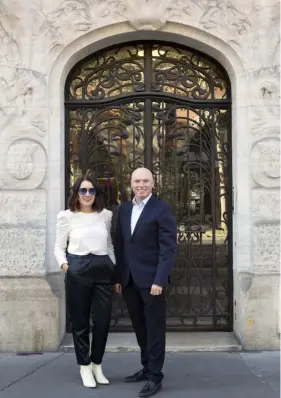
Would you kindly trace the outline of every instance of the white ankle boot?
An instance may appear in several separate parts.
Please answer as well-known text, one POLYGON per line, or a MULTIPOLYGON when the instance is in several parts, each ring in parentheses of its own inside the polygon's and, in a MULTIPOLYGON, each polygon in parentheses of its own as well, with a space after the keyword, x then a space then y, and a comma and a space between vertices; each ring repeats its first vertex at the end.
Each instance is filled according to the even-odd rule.
POLYGON ((80 368, 80 373, 83 383, 84 387, 93 388, 97 387, 96 386, 96 382, 93 376, 91 363, 90 365, 85 366, 81 365, 80 368))
POLYGON ((104 384, 102 385, 109 384, 109 380, 104 376, 101 365, 97 365, 93 363, 92 364, 92 371, 96 381, 99 384, 104 384))

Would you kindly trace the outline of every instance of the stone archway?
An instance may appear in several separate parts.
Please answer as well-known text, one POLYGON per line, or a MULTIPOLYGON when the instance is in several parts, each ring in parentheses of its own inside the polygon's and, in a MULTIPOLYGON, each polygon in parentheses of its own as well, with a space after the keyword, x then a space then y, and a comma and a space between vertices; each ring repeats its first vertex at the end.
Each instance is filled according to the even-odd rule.
MULTIPOLYGON (((49 168, 55 170, 56 179, 48 179, 49 192, 56 192, 56 197, 48 204, 49 234, 48 247, 52 247, 54 236, 54 222, 57 211, 64 206, 65 190, 64 177, 64 158, 62 154, 64 150, 64 140, 61 133, 64 129, 65 124, 63 108, 64 83, 69 72, 74 65, 86 56, 107 47, 112 44, 111 39, 114 35, 115 44, 133 40, 158 40, 172 42, 198 49, 218 60, 225 68, 231 81, 233 109, 232 116, 232 154, 234 197, 235 197, 233 213, 233 239, 234 243, 233 254, 234 298, 235 306, 234 329, 237 335, 243 337, 243 329, 240 328, 243 315, 244 302, 241 298, 239 272, 250 268, 250 234, 249 193, 249 175, 244 172, 250 166, 246 148, 238 143, 245 141, 245 134, 248 130, 248 109, 245 105, 245 96, 246 78, 241 61, 230 47, 222 41, 202 31, 182 25, 170 23, 160 32, 134 32, 126 23, 116 24, 116 25, 99 29, 79 39, 67 46, 55 63, 51 72, 49 82, 49 104, 51 117, 49 121, 50 138, 49 143, 49 168), (239 161, 240 154, 244 158, 243 166, 239 161), (238 234, 238 230, 243 226, 243 234, 238 234), (60 169, 60 175, 56 171, 60 169), (243 205, 240 197, 243 198, 243 205), (243 99, 241 104, 241 94, 243 99)), ((61 309, 61 328, 64 324, 64 299, 63 298, 61 309)), ((63 297, 63 285, 61 285, 61 293, 63 297)), ((64 328, 60 332, 64 334, 64 328)))
POLYGON ((65 307, 64 284, 53 255, 57 214, 65 205, 65 143, 64 90, 66 78, 73 66, 86 57, 112 45, 137 40, 161 41, 189 47, 210 56, 223 66, 230 78, 232 91, 232 116, 233 260, 233 330, 246 349, 270 349, 279 347, 280 327, 279 317, 280 201, 279 144, 280 139, 279 102, 279 25, 277 4, 267 4, 260 0, 257 8, 242 2, 203 2, 169 1, 145 0, 92 1, 32 2, 24 4, 17 0, 3 4, 0 11, 4 26, 0 28, 3 47, 1 62, 2 91, 1 102, 2 129, 0 138, 1 204, 4 217, 1 221, 2 253, 4 264, 1 271, 3 330, 0 349, 27 351, 56 348, 65 334, 65 307))

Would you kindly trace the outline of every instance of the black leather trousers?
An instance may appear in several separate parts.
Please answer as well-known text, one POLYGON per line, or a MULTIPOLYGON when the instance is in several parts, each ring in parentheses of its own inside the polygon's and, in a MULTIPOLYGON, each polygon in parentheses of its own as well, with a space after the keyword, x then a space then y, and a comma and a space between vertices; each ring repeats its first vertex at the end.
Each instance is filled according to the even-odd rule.
POLYGON ((101 364, 105 350, 110 325, 112 301, 112 278, 114 271, 114 265, 111 261, 108 256, 98 256, 90 254, 83 256, 68 254, 67 256, 69 267, 66 276, 66 292, 69 309, 70 318, 72 325, 72 331, 77 362, 80 365, 88 365, 92 362, 96 364, 101 364), (91 348, 90 347, 90 322, 91 310, 93 315, 93 324, 91 348))

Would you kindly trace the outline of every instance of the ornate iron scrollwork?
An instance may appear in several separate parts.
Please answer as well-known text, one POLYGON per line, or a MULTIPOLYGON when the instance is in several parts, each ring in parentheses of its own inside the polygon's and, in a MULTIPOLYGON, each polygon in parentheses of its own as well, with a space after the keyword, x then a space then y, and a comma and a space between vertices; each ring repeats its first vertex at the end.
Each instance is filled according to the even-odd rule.
POLYGON ((70 83, 67 88, 66 99, 79 100, 85 99, 92 100, 98 100, 115 97, 124 94, 137 91, 144 91, 144 53, 143 46, 137 45, 118 48, 113 49, 104 53, 98 53, 85 62, 77 66, 73 71, 70 83))
POLYGON ((225 75, 217 65, 205 57, 191 50, 173 47, 167 45, 162 43, 153 45, 152 50, 153 80, 152 85, 152 89, 156 91, 161 91, 176 94, 197 100, 204 100, 229 98, 229 86, 226 81, 225 75))
MULTIPOLYGON (((213 60, 202 54, 187 48, 159 43, 146 42, 121 46, 98 53, 83 61, 72 70, 67 80, 65 95, 67 118, 66 134, 68 167, 67 181, 70 185, 76 176, 90 168, 106 189, 108 206, 115 210, 121 201, 131 200, 130 175, 135 168, 144 165, 152 169, 155 179, 155 192, 172 206, 178 225, 178 250, 176 263, 172 273, 172 283, 167 289, 167 324, 170 329, 230 330, 232 319, 232 288, 231 149, 230 123, 231 117, 231 97, 229 80, 224 69, 213 60)), ((121 299, 117 296, 114 300, 112 322, 113 330, 121 330, 130 327, 126 307, 121 299)))

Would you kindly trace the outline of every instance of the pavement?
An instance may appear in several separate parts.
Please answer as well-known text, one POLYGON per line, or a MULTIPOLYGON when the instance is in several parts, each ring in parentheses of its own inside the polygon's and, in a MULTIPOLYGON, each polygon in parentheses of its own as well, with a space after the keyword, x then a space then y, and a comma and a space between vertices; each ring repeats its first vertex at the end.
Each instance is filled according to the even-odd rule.
MULTIPOLYGON (((242 348, 237 340, 231 332, 202 332, 199 331, 195 332, 182 333, 176 332, 166 332, 166 352, 215 351, 221 351, 225 352, 230 351, 240 351, 242 348)), ((139 352, 139 347, 134 333, 129 333, 113 332, 109 334, 106 346, 106 352, 139 352)), ((66 352, 74 352, 74 347, 72 335, 67 332, 61 346, 59 351, 66 352)))
MULTIPOLYGON (((167 354, 164 369, 163 390, 156 395, 160 398, 274 398, 280 397, 280 352, 176 352, 167 354)), ((92 397, 131 398, 136 397, 144 383, 127 384, 122 381, 124 377, 140 369, 139 352, 109 352, 105 354, 103 365, 104 372, 111 382, 109 386, 100 386, 95 389, 88 389, 83 387, 80 380, 79 369, 76 363, 74 354, 65 352, 32 355, 0 354, 0 398, 83 398, 92 397)))

